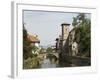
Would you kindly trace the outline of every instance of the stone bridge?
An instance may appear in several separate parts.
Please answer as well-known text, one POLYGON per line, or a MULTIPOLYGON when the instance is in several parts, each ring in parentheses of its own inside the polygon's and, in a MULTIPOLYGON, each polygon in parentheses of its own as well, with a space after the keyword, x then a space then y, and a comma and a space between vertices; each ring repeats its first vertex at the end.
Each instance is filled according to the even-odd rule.
POLYGON ((47 54, 45 53, 41 54, 38 54, 38 57, 44 59, 42 58, 46 58, 47 54))
POLYGON ((53 55, 57 57, 58 59, 59 57, 59 53, 53 52, 55 53, 50 53, 53 55))
MULTIPOLYGON (((48 54, 48 53, 42 53, 44 54, 39 54, 38 57, 41 58, 46 58, 48 54)), ((57 57, 58 58, 59 58, 59 54, 55 52, 51 53, 49 54, 51 54, 57 57)))

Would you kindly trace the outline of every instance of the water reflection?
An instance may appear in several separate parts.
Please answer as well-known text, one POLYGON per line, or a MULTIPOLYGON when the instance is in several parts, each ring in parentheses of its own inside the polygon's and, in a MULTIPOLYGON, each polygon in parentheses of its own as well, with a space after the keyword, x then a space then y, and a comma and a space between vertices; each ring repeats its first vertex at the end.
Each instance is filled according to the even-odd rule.
POLYGON ((47 58, 43 60, 41 64, 41 68, 55 68, 56 67, 56 63, 52 62, 49 58, 47 58))

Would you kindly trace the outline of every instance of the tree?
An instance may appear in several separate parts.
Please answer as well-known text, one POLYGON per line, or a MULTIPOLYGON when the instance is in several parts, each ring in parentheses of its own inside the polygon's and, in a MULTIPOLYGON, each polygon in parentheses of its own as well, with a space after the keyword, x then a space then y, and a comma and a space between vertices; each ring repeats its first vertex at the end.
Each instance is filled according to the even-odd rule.
POLYGON ((45 49, 41 47, 41 50, 40 48, 39 54, 41 54, 45 53, 45 49))
POLYGON ((72 24, 75 28, 77 25, 77 18, 75 17, 73 17, 73 21, 72 24))
POLYGON ((33 54, 37 54, 39 48, 38 47, 34 45, 32 48, 33 54))
POLYGON ((53 49, 50 47, 48 47, 46 51, 46 52, 50 54, 51 52, 52 54, 53 49))
POLYGON ((23 58, 26 59, 30 57, 33 57, 32 51, 32 47, 29 45, 31 44, 29 40, 27 38, 27 34, 28 36, 27 31, 24 26, 23 24, 23 58))
POLYGON ((90 57, 91 55, 90 54, 91 40, 90 42, 91 38, 91 24, 90 19, 86 18, 85 14, 84 13, 80 13, 78 16, 73 18, 73 20, 72 25, 75 26, 75 40, 79 45, 79 49, 81 57, 82 56, 90 57))

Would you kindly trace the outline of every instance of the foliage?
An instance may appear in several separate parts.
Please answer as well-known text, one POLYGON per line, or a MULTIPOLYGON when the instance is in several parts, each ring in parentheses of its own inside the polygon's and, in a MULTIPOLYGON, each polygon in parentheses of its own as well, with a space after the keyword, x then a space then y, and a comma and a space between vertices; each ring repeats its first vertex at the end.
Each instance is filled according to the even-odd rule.
POLYGON ((29 45, 31 44, 29 40, 27 38, 27 34, 28 36, 27 31, 24 26, 23 24, 23 58, 26 59, 30 57, 33 57, 32 51, 32 47, 29 45))
POLYGON ((39 54, 41 54, 45 53, 45 49, 41 47, 41 50, 40 48, 39 54))
POLYGON ((53 54, 47 54, 47 58, 51 59, 49 60, 55 59, 56 62, 58 58, 53 54))
POLYGON ((75 26, 77 25, 77 18, 75 17, 73 17, 73 21, 72 25, 75 26))
POLYGON ((80 13, 78 16, 73 18, 73 23, 72 24, 75 28, 75 40, 79 45, 79 51, 81 56, 83 56, 90 57, 90 53, 91 41, 91 29, 90 31, 91 27, 91 24, 90 19, 86 18, 86 15, 84 13, 80 13))
POLYGON ((33 58, 29 58, 23 61, 23 65, 24 63, 23 68, 24 69, 32 69, 40 67, 39 66, 39 61, 40 59, 35 57, 33 58))
POLYGON ((34 45, 32 48, 32 51, 35 53, 33 54, 37 54, 37 53, 39 49, 38 47, 34 45))
POLYGON ((46 52, 50 54, 51 52, 52 54, 53 50, 51 47, 48 47, 46 51, 46 52))

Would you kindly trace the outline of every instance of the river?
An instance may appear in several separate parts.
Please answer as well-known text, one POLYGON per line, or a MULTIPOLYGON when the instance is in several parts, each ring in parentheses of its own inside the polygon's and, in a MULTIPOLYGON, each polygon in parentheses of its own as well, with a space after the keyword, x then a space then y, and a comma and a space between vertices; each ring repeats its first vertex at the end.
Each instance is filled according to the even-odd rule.
MULTIPOLYGON (((82 59, 79 58, 75 59, 77 58, 73 59, 75 58, 71 59, 72 62, 69 63, 68 61, 66 62, 59 63, 58 59, 56 62, 53 57, 52 59, 49 58, 43 58, 45 59, 41 62, 40 67, 41 68, 50 68, 63 67, 70 67, 83 66, 89 66, 90 64, 89 60, 90 61, 89 59, 85 59, 83 58, 84 59, 80 58, 82 59)), ((69 61, 70 61, 70 60, 69 59, 69 61)))
POLYGON ((40 67, 43 68, 54 68, 58 65, 57 64, 53 62, 48 58, 47 58, 43 60, 40 67))

